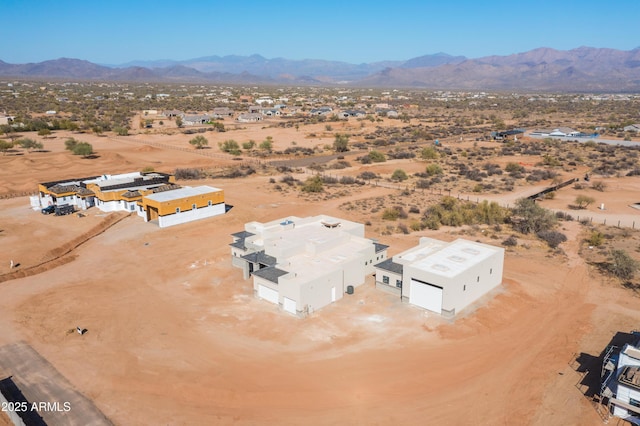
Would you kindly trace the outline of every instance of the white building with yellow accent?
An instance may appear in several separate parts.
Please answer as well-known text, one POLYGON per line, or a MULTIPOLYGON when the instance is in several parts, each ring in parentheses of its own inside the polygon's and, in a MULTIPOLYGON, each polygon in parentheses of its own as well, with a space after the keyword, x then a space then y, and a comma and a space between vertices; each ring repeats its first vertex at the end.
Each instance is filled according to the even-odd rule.
POLYGON ((31 198, 32 208, 37 209, 52 205, 72 205, 79 209, 84 210, 94 206, 105 212, 121 211, 134 212, 148 222, 155 221, 161 227, 166 227, 214 216, 225 213, 224 190, 210 186, 188 187, 181 187, 175 184, 175 177, 169 174, 154 172, 147 173, 133 172, 122 174, 97 176, 49 182, 39 184, 39 195, 31 198))

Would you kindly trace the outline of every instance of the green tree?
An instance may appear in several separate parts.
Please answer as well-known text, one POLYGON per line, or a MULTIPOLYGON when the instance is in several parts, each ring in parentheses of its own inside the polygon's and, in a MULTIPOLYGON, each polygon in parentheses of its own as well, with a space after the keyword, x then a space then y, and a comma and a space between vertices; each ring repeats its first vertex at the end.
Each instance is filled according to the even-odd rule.
POLYGON ((202 135, 198 135, 189 141, 189 143, 197 149, 202 149, 209 144, 208 140, 203 136, 202 135))
POLYGON ((581 195, 576 196, 575 201, 576 204, 579 209, 583 209, 586 208, 596 200, 592 197, 585 195, 581 194, 581 195))
POLYGON ((511 221, 515 230, 523 234, 536 233, 551 230, 557 221, 556 216, 550 211, 538 205, 533 200, 526 198, 516 200, 516 204, 512 211, 511 221))
POLYGON ((304 192, 318 193, 323 191, 323 181, 321 177, 316 175, 306 179, 301 189, 304 192))
POLYGON ((52 132, 51 131, 51 130, 47 128, 43 128, 38 131, 38 135, 44 137, 50 136, 52 132))
POLYGON ((340 133, 335 135, 335 137, 333 145, 333 149, 337 152, 345 152, 349 151, 348 145, 349 139, 349 135, 347 134, 340 134, 340 133))
POLYGON ((180 116, 176 116, 175 121, 177 127, 180 128, 183 126, 183 121, 181 117, 180 116))
POLYGON ((405 171, 401 169, 396 169, 393 173, 391 177, 392 180, 399 181, 403 181, 408 179, 408 177, 405 171))
POLYGON ((30 151, 34 149, 41 149, 43 148, 43 144, 34 140, 28 138, 24 138, 17 141, 17 142, 22 148, 28 150, 26 151, 30 151))
POLYGON ((0 152, 2 152, 4 156, 5 154, 6 156, 6 152, 13 147, 13 143, 4 140, 0 140, 0 152))
POLYGON ((80 155, 84 158, 86 158, 94 153, 92 145, 86 142, 79 142, 73 147, 72 152, 75 155, 80 155))
POLYGON ((593 231, 587 240, 587 243, 591 246, 597 247, 603 244, 604 240, 604 234, 596 230, 597 231, 593 231))

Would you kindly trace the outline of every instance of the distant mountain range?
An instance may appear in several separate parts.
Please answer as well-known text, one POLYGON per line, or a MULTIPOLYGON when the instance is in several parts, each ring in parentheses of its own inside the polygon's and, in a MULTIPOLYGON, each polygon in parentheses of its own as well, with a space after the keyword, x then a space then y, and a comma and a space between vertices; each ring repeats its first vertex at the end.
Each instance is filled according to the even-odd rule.
POLYGON ((181 61, 166 60, 150 61, 136 61, 116 66, 103 66, 82 60, 65 58, 29 64, 9 64, 0 60, 0 77, 46 78, 140 82, 144 81, 198 83, 336 85, 360 87, 419 88, 454 90, 509 90, 587 92, 640 92, 640 48, 627 51, 603 48, 581 47, 566 51, 544 48, 506 56, 491 56, 474 59, 442 53, 422 56, 404 61, 388 61, 358 64, 321 60, 290 60, 282 58, 267 59, 259 55, 243 56, 210 56, 181 61))

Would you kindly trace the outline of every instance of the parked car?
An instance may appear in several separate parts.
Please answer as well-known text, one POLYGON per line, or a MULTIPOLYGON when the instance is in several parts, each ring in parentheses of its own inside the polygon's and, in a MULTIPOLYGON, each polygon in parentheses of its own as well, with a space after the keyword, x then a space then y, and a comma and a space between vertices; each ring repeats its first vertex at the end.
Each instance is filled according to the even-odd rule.
POLYGON ((55 215, 58 216, 72 214, 76 211, 73 205, 67 204, 66 205, 56 206, 55 209, 55 215))
POLYGON ((46 215, 51 214, 55 212, 55 206, 53 205, 49 205, 41 210, 41 213, 46 215))

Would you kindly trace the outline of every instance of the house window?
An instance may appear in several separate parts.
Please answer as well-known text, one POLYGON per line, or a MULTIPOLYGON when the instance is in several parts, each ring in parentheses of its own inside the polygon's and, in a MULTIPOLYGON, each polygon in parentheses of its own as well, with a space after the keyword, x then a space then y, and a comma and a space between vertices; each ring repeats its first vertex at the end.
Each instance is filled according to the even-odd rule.
POLYGON ((466 285, 463 285, 463 291, 466 291, 466 285))
POLYGON ((481 277, 477 276, 477 282, 479 282, 479 278, 481 277))
POLYGON ((402 288, 402 280, 397 279, 396 282, 396 287, 398 288, 402 288))
POLYGON ((389 277, 387 276, 383 276, 383 283, 388 285, 389 283, 389 277))
POLYGON ((212 206, 212 201, 210 200, 209 199, 208 204, 209 207, 212 206))
POLYGON ((178 206, 175 211, 176 213, 180 213, 180 209, 178 206))
POLYGON ((490 276, 492 273, 492 268, 490 268, 490 276))
MULTIPOLYGON (((629 405, 631 405, 635 407, 640 407, 640 401, 636 400, 632 398, 629 398, 629 405)), ((637 413, 631 410, 627 410, 628 414, 632 416, 638 415, 637 414, 637 413)))
POLYGON ((196 204, 192 204, 192 209, 195 210, 197 209, 197 205, 196 204))
POLYGON ((131 204, 133 205, 130 205, 130 211, 132 211, 133 212, 135 208, 135 205, 131 204))

